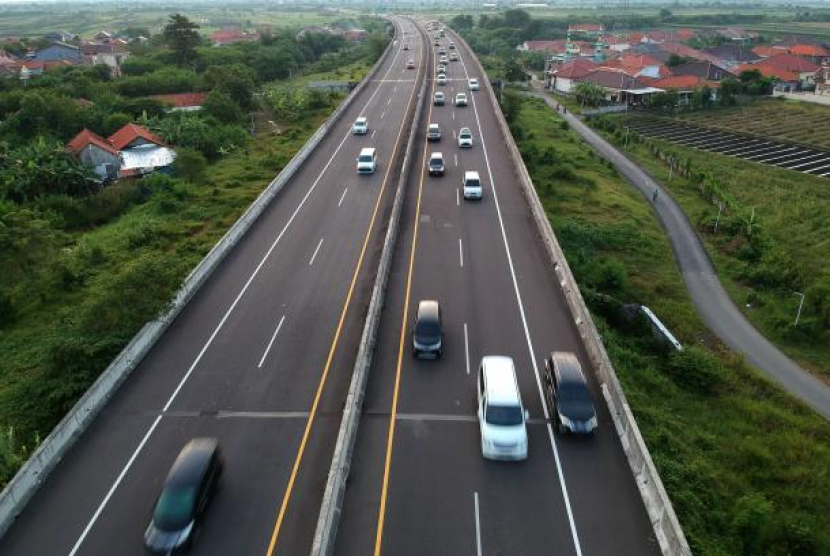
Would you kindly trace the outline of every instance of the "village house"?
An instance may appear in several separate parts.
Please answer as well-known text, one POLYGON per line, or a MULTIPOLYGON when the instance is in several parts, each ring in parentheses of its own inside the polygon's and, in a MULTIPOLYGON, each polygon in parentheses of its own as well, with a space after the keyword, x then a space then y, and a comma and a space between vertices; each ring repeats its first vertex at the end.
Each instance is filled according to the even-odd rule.
POLYGON ((602 36, 604 32, 604 26, 601 24, 571 24, 568 28, 568 33, 586 35, 584 36, 595 37, 602 36))
POLYGON ((554 67, 546 73, 546 84, 549 89, 566 94, 571 92, 571 88, 577 79, 584 77, 600 67, 592 61, 585 59, 575 59, 554 67))
POLYGON ((61 42, 55 42, 50 45, 36 52, 32 60, 44 62, 65 61, 75 64, 81 64, 83 61, 83 55, 79 46, 74 45, 61 42))
POLYGON ((716 92, 719 84, 717 83, 695 75, 675 75, 654 81, 650 86, 665 90, 673 90, 677 92, 679 96, 679 104, 683 105, 689 104, 692 96, 697 90, 707 87, 711 90, 710 97, 711 100, 716 100, 716 92))
POLYGON ((720 66, 709 61, 701 60, 696 60, 681 64, 672 68, 673 75, 678 76, 694 76, 704 80, 716 82, 729 78, 737 78, 736 74, 720 66))
POLYGON ((830 94, 830 66, 826 60, 820 68, 815 77, 815 94, 825 96, 830 94))
POLYGON ((601 67, 584 76, 577 79, 578 82, 590 83, 603 88, 605 92, 605 101, 612 104, 628 105, 633 106, 644 105, 649 96, 657 92, 662 92, 662 89, 650 86, 618 69, 601 67))
POLYGON ((248 32, 235 28, 229 27, 212 33, 209 37, 214 46, 221 46, 243 42, 255 42, 260 40, 261 36, 260 32, 248 32))
MULTIPOLYGON (((790 84, 794 75, 797 84, 796 89, 812 89, 815 84, 815 77, 821 68, 808 59, 789 53, 783 53, 761 60, 754 64, 741 65, 741 70, 752 69, 759 69, 764 76, 775 77, 790 84)), ((776 89, 791 93, 790 88, 782 85, 776 89)))
POLYGON ((82 163, 93 168, 94 172, 103 179, 113 179, 117 177, 121 163, 118 151, 109 141, 85 128, 66 145, 66 150, 80 159, 82 163))
POLYGON ((196 111, 201 109, 208 95, 206 92, 194 92, 190 93, 185 93, 167 94, 153 95, 152 98, 170 106, 167 112, 182 111, 196 111))
POLYGON ((115 77, 121 76, 121 69, 124 62, 129 58, 130 54, 123 45, 112 42, 107 43, 86 43, 81 45, 81 51, 83 55, 85 64, 94 65, 105 65, 109 67, 112 75, 115 77))
POLYGON ((170 167, 175 158, 175 151, 169 147, 157 136, 142 126, 130 123, 124 126, 106 139, 87 129, 83 130, 66 145, 67 151, 75 155, 85 164, 93 167, 96 174, 106 179, 140 176, 170 167))
POLYGON ((758 62, 761 58, 750 48, 742 44, 730 43, 704 49, 701 51, 716 60, 725 67, 736 66, 743 64, 758 62))

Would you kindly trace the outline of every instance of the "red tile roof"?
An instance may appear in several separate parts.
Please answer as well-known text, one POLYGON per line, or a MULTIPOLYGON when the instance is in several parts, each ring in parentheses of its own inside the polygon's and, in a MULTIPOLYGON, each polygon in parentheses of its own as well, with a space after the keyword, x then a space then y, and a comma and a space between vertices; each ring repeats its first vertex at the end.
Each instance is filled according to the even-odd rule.
POLYGON ((773 55, 756 64, 765 66, 785 71, 803 73, 808 72, 813 73, 818 71, 819 67, 807 58, 787 53, 773 55))
POLYGON ((569 31, 576 32, 599 32, 603 30, 603 24, 571 24, 568 28, 569 31))
POLYGON ((762 77, 774 77, 785 82, 795 82, 800 80, 798 74, 785 70, 765 65, 760 64, 744 64, 738 67, 738 73, 743 71, 760 70, 762 77))
POLYGON ((559 66, 554 70, 554 74, 558 77, 567 78, 578 78, 586 75, 598 68, 598 65, 589 60, 581 59, 574 59, 559 66))
POLYGON ((165 145, 163 141, 144 127, 132 123, 128 123, 108 138, 111 144, 118 150, 122 150, 137 139, 141 138, 161 146, 165 145))
POLYGON ((822 45, 801 44, 793 45, 789 50, 790 53, 796 55, 814 57, 826 57, 830 56, 830 51, 822 45))
POLYGON ((694 75, 682 75, 680 76, 672 76, 657 80, 652 82, 651 85, 655 87, 666 89, 691 90, 701 86, 717 87, 718 83, 713 83, 694 75))
POLYGON ((76 154, 91 144, 113 155, 117 156, 118 152, 107 140, 85 128, 80 132, 67 144, 66 149, 74 154, 76 154))
POLYGON ((756 54, 761 57, 766 58, 779 54, 787 52, 787 48, 778 46, 770 46, 760 45, 753 48, 752 51, 756 54))
POLYGON ((181 108, 201 106, 204 102, 209 94, 205 92, 195 92, 191 93, 166 94, 154 95, 151 98, 170 104, 175 108, 181 108))
POLYGON ((566 40, 562 39, 557 40, 536 40, 526 41, 524 43, 528 50, 540 52, 563 53, 565 52, 566 40))

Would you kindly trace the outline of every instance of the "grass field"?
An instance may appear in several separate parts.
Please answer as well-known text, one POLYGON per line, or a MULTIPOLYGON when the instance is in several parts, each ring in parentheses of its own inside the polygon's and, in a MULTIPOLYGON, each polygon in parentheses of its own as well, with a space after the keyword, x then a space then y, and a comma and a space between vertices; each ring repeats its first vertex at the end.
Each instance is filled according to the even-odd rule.
POLYGON ((295 10, 231 5, 227 8, 218 5, 199 7, 188 6, 176 7, 127 7, 115 10, 108 6, 104 9, 79 8, 70 4, 62 9, 0 11, 0 36, 39 37, 48 32, 66 31, 90 38, 103 29, 112 32, 131 27, 147 27, 154 33, 160 32, 169 14, 179 12, 200 24, 202 34, 208 34, 223 27, 232 26, 248 29, 266 26, 294 28, 327 23, 347 17, 355 17, 356 11, 328 8, 321 8, 317 10, 295 10))
MULTIPOLYGON (((830 278, 830 186, 826 179, 701 151, 658 140, 643 142, 629 141, 626 151, 632 158, 669 189, 697 229, 725 287, 736 304, 761 332, 801 364, 826 381, 830 381, 830 331, 825 313, 828 301, 826 289, 830 278), (656 156, 651 146, 689 164, 692 169, 690 176, 683 176, 674 171, 669 181, 669 165, 656 156), (806 293, 805 308, 798 327, 793 326, 800 298, 794 292, 806 293), (719 210, 712 198, 726 203, 716 233, 713 227, 719 210), (705 187, 700 186, 699 177, 704 176, 705 187)), ((605 133, 606 137, 621 147, 623 134, 605 133)), ((620 121, 621 116, 613 116, 611 121, 620 121)))
POLYGON ((712 110, 691 112, 680 115, 677 119, 713 128, 755 134, 765 138, 776 138, 822 149, 830 150, 830 106, 821 105, 782 99, 765 98, 757 100, 733 107, 712 110))
POLYGON ((676 268, 669 244, 648 204, 610 166, 596 156, 575 133, 564 129, 557 115, 539 100, 521 100, 521 108, 511 125, 540 196, 592 312, 653 457, 696 556, 745 556, 826 555, 830 538, 830 424, 791 399, 720 346, 700 323, 676 268), (614 301, 647 304, 686 346, 685 355, 667 355, 655 349, 646 336, 619 327, 608 308, 614 301))

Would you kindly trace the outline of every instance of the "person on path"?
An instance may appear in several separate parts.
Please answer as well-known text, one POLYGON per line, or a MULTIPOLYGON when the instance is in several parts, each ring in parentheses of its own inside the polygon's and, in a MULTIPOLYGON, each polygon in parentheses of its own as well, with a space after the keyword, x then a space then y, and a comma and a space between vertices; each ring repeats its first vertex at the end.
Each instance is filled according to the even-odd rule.
POLYGON ((653 192, 652 197, 653 202, 657 202, 656 201, 659 195, 659 188, 655 188, 653 192))

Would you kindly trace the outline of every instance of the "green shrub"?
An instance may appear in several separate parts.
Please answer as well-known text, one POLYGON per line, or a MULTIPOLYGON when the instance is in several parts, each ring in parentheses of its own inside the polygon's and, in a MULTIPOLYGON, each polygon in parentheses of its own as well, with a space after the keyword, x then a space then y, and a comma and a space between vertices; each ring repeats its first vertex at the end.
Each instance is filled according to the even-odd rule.
POLYGON ((671 355, 667 369, 670 376, 679 386, 693 393, 706 394, 711 394, 720 386, 724 379, 726 372, 721 362, 707 350, 695 346, 691 346, 679 352, 675 352, 671 355))

